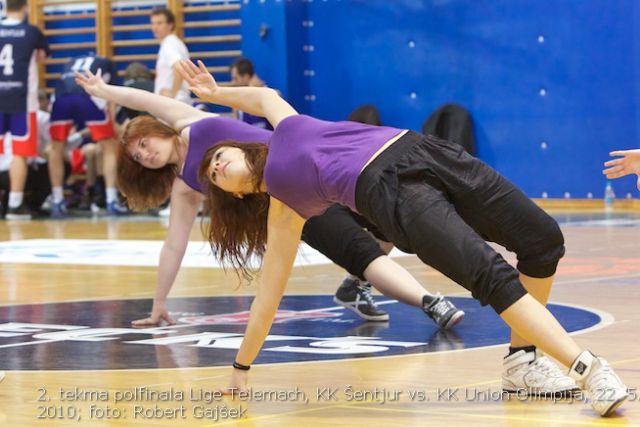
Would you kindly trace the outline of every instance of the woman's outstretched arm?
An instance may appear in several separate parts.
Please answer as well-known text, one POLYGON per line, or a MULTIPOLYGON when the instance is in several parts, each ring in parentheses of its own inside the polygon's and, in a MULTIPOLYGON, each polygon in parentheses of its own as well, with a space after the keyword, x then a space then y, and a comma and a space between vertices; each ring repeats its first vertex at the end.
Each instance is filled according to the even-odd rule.
POLYGON ((162 120, 178 132, 193 122, 206 117, 216 116, 216 114, 204 112, 182 102, 168 97, 159 95, 143 90, 128 87, 111 85, 104 82, 101 76, 101 69, 95 75, 88 71, 84 74, 76 73, 76 82, 89 94, 138 111, 145 111, 162 120))
MULTIPOLYGON (((245 335, 235 360, 239 364, 250 365, 257 356, 268 334, 282 297, 296 256, 304 221, 295 211, 276 199, 271 198, 268 217, 267 246, 262 268, 262 277, 257 289, 257 294, 251 305, 250 316, 245 335)), ((249 372, 233 368, 230 388, 242 389, 246 387, 249 372)))
POLYGON ((149 317, 132 321, 132 325, 136 327, 147 327, 158 326, 163 320, 170 324, 174 324, 175 320, 170 317, 166 303, 168 295, 174 283, 187 247, 192 227, 202 200, 202 195, 186 185, 182 179, 176 178, 174 182, 171 194, 171 206, 168 231, 160 253, 152 311, 149 317))
POLYGON ((190 90, 201 100, 237 109, 256 116, 265 117, 274 128, 284 119, 297 113, 294 108, 278 95, 275 90, 264 87, 219 87, 214 78, 207 70, 204 64, 198 60, 198 67, 189 60, 181 60, 177 68, 185 80, 190 86, 190 90))

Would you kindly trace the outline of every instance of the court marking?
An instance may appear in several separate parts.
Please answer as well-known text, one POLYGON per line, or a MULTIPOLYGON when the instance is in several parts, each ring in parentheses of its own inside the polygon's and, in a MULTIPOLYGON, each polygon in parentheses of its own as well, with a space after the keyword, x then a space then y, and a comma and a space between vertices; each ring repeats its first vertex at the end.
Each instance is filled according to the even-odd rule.
MULTIPOLYGON (((359 357, 348 357, 310 360, 266 362, 262 362, 255 365, 256 368, 263 366, 296 365, 301 364, 351 361, 352 362, 408 357, 432 354, 453 353, 459 353, 485 349, 497 348, 508 345, 508 341, 495 344, 483 345, 459 349, 452 349, 438 350, 420 353, 396 354, 359 357)), ((152 372, 178 370, 208 369, 227 368, 226 364, 221 366, 201 366, 166 368, 90 369, 71 370, 67 369, 41 370, 34 371, 26 370, 7 370, 7 372, 125 372, 152 372)), ((584 311, 594 314, 600 318, 598 322, 589 327, 571 332, 570 335, 578 335, 599 330, 611 325, 615 322, 615 318, 608 312, 584 306, 553 302, 548 303, 584 311)), ((179 324, 166 326, 149 328, 139 328, 146 334, 165 334, 177 330, 194 327, 194 324, 179 324)), ((15 347, 23 345, 44 344, 68 341, 64 339, 56 339, 31 341, 1 345, 0 348, 15 347)), ((326 312, 344 310, 340 305, 316 309, 302 310, 301 313, 311 313, 317 311, 326 312)), ((379 301, 380 305, 391 304, 402 304, 395 300, 379 301)), ((316 339, 329 340, 341 337, 321 337, 316 339)), ((73 330, 92 329, 89 327, 78 327, 73 330)), ((295 296, 310 297, 310 295, 303 294, 295 296)), ((469 297, 457 297, 466 299, 473 300, 469 297)), ((326 297, 326 294, 320 294, 321 297, 326 297)), ((240 338, 244 334, 239 334, 240 338)), ((194 297, 186 297, 190 299, 194 297)), ((386 340, 391 338, 383 338, 386 340)))

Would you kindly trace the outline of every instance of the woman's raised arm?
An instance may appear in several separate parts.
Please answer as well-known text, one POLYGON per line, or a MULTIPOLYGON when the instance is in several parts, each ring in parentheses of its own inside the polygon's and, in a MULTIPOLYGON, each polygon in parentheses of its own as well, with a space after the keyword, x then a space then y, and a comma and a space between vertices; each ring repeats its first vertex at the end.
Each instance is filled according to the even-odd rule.
POLYGON ((142 90, 128 87, 112 85, 105 83, 100 70, 95 75, 89 71, 84 74, 76 73, 76 82, 90 95, 95 96, 138 111, 145 111, 167 123, 171 127, 178 131, 195 121, 206 117, 215 116, 215 114, 204 112, 177 100, 142 90))
POLYGON ((294 108, 278 95, 275 90, 264 87, 219 87, 214 78, 207 70, 202 61, 198 61, 198 67, 189 60, 181 60, 177 69, 190 86, 190 90, 203 101, 234 108, 256 116, 265 117, 274 128, 284 119, 297 113, 294 108))

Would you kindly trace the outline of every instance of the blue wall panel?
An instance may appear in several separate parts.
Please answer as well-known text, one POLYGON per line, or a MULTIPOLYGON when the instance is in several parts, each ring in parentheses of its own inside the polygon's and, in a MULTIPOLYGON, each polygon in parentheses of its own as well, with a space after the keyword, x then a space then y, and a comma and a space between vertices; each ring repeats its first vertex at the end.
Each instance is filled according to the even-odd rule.
MULTIPOLYGON (((640 145, 638 134, 640 90, 636 82, 640 66, 639 30, 640 4, 632 0, 601 1, 561 0, 552 2, 531 0, 352 0, 302 1, 252 0, 243 2, 243 52, 256 60, 257 71, 273 86, 281 89, 300 111, 334 121, 345 118, 352 109, 367 102, 379 106, 384 124, 418 130, 426 117, 441 104, 455 101, 470 110, 475 121, 479 156, 515 182, 531 197, 564 197, 567 192, 572 198, 601 197, 605 184, 600 170, 609 150, 640 145), (258 39, 255 26, 276 12, 280 20, 270 20, 276 40, 258 39), (302 43, 313 48, 301 51, 291 47, 302 43)), ((618 195, 637 194, 632 178, 613 182, 618 195)))

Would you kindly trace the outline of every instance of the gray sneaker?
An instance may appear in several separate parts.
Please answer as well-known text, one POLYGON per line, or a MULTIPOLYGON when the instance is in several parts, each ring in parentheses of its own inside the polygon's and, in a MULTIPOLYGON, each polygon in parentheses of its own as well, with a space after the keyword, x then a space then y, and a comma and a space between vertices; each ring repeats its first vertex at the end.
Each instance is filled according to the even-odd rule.
POLYGON ((449 329, 458 323, 463 319, 465 314, 464 311, 457 309, 451 302, 441 295, 436 295, 430 303, 426 302, 426 296, 423 300, 423 310, 440 328, 449 329))
POLYGON ((339 287, 333 299, 335 303, 351 310, 364 319, 370 321, 377 321, 381 322, 388 321, 389 317, 388 313, 384 312, 378 308, 371 294, 371 285, 367 282, 346 278, 339 287))

